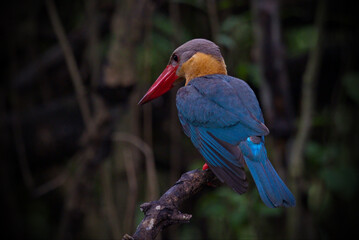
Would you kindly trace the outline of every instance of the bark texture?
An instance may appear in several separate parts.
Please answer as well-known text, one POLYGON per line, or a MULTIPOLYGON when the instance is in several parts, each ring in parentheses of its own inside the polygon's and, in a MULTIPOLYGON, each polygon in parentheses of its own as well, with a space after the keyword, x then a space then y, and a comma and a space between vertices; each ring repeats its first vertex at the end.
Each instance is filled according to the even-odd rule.
POLYGON ((141 239, 147 240, 151 239, 155 239, 158 234, 166 227, 174 224, 183 223, 188 223, 193 215, 189 214, 183 213, 178 209, 184 201, 197 193, 210 183, 212 185, 219 182, 213 173, 209 170, 204 171, 200 170, 193 170, 183 174, 179 180, 157 200, 145 203, 140 206, 141 211, 144 212, 144 218, 138 226, 133 236, 126 234, 123 238, 123 240, 134 239, 134 240, 141 239))

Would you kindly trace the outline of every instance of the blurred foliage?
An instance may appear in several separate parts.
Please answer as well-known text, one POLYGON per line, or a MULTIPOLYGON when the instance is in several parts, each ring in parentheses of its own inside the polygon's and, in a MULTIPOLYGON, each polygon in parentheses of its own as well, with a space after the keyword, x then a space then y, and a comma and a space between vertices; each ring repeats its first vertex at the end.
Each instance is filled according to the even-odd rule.
POLYGON ((311 26, 304 26, 299 28, 293 29, 291 29, 286 32, 286 37, 285 35, 287 46, 287 54, 292 57, 293 57, 306 53, 311 49, 314 47, 315 39, 316 34, 317 34, 316 30, 314 26, 310 25, 311 26))
POLYGON ((359 105, 359 73, 357 72, 349 73, 344 76, 343 79, 343 84, 346 92, 351 99, 356 102, 357 105, 359 105))

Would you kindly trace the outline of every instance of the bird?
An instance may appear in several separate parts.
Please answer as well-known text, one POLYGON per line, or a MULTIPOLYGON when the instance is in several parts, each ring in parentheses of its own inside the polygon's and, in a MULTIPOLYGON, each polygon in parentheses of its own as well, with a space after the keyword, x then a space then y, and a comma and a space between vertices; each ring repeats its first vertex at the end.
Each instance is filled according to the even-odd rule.
POLYGON ((176 103, 179 119, 185 133, 191 140, 193 144, 203 157, 206 162, 203 166, 203 170, 210 169, 220 181, 230 186, 236 192, 243 195, 248 189, 248 182, 245 169, 248 168, 257 187, 260 196, 265 205, 271 208, 282 207, 293 207, 297 203, 294 196, 279 176, 267 156, 264 137, 270 133, 265 124, 263 115, 255 93, 246 82, 237 78, 227 75, 226 65, 219 48, 213 41, 199 38, 187 42, 175 49, 171 56, 168 64, 164 70, 139 102, 140 106, 162 95, 168 91, 178 82, 185 81, 185 85, 176 92, 176 103))

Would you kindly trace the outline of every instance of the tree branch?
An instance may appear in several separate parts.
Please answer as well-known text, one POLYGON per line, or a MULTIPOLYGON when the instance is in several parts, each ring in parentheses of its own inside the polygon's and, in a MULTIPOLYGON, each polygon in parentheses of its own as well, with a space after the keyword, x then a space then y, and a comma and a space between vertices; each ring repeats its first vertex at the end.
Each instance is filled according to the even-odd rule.
POLYGON ((258 51, 257 55, 261 78, 262 79, 260 93, 260 97, 267 123, 271 131, 272 136, 279 138, 288 138, 291 134, 293 130, 293 106, 290 94, 287 70, 285 64, 285 57, 283 44, 281 38, 280 11, 279 6, 280 0, 255 0, 251 2, 252 6, 254 30, 255 38, 258 51))
POLYGON ((134 239, 132 240, 142 239, 146 240, 153 239, 166 227, 174 224, 183 223, 188 223, 193 215, 182 213, 178 209, 183 202, 203 189, 203 187, 209 183, 217 182, 218 180, 213 173, 209 170, 204 171, 200 170, 193 170, 183 174, 179 180, 167 191, 159 198, 161 199, 155 201, 144 203, 140 206, 141 211, 144 212, 145 217, 138 226, 135 233, 132 237, 126 234, 123 238, 123 240, 134 239))
MULTIPOLYGON (((322 60, 323 47, 325 44, 325 25, 327 8, 326 1, 320 0, 317 4, 316 20, 315 25, 317 30, 317 34, 315 44, 313 48, 310 52, 303 78, 302 83, 301 104, 301 108, 298 128, 290 153, 289 169, 293 194, 299 199, 303 199, 303 194, 309 190, 304 188, 303 180, 305 173, 305 156, 304 154, 310 134, 312 123, 312 119, 316 103, 316 89, 315 87, 318 80, 320 67, 322 60)), ((299 200, 297 207, 291 210, 289 217, 289 223, 290 239, 298 239, 303 237, 300 233, 303 228, 305 223, 303 220, 304 207, 299 200)))
POLYGON ((76 95, 79 105, 82 116, 86 127, 89 132, 91 132, 93 127, 91 113, 90 109, 90 105, 87 99, 85 86, 84 85, 74 55, 72 51, 71 46, 66 35, 58 14, 56 7, 53 0, 47 0, 46 3, 47 8, 52 26, 53 26, 55 33, 59 41, 59 43, 64 53, 65 58, 68 68, 74 87, 76 95))
POLYGON ((119 132, 117 132, 113 134, 113 140, 116 141, 121 141, 130 143, 140 150, 141 151, 142 151, 145 156, 146 165, 147 181, 147 188, 149 192, 149 199, 153 199, 157 197, 158 195, 158 183, 153 152, 150 146, 144 142, 138 137, 132 134, 130 134, 119 132))

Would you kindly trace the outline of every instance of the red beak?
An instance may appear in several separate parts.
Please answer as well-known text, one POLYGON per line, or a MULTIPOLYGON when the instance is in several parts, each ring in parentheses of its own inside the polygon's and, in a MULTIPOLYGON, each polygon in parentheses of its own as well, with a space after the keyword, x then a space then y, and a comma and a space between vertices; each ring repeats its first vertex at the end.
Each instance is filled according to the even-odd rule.
POLYGON ((173 87, 173 84, 178 77, 176 73, 178 66, 173 66, 169 64, 157 79, 144 96, 140 101, 139 104, 143 104, 152 100, 162 95, 168 91, 173 87))

